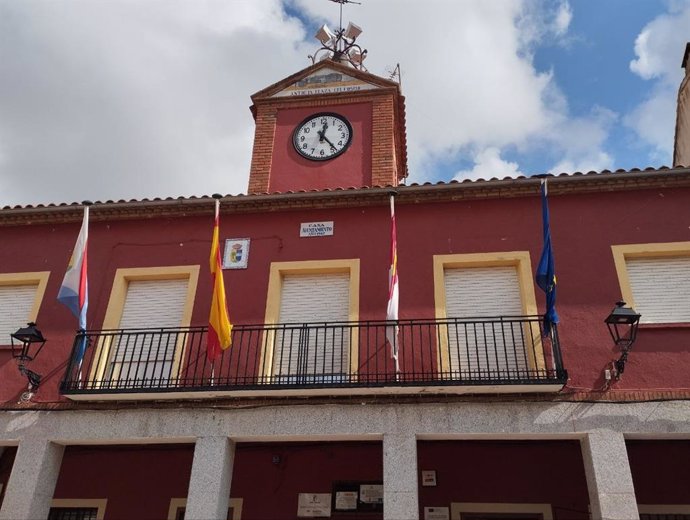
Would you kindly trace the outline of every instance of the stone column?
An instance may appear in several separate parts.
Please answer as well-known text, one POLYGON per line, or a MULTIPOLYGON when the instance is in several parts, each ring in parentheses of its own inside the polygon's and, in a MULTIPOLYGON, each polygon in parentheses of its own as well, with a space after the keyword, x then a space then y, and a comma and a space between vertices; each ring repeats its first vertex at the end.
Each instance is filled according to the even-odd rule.
POLYGON ((185 516, 185 520, 225 520, 227 516, 235 450, 235 443, 226 437, 202 437, 197 439, 193 459, 185 516))
POLYGON ((582 440, 581 445, 589 494, 592 520, 640 520, 624 437, 622 433, 611 431, 598 431, 590 433, 582 440))
POLYGON ((44 519, 48 516, 63 456, 64 446, 53 443, 45 439, 27 439, 20 443, 7 486, 4 499, 0 513, 0 520, 25 520, 44 519))
POLYGON ((384 520, 418 520, 419 516, 418 493, 417 444, 416 436, 412 433, 383 434, 383 476, 384 498, 384 520))

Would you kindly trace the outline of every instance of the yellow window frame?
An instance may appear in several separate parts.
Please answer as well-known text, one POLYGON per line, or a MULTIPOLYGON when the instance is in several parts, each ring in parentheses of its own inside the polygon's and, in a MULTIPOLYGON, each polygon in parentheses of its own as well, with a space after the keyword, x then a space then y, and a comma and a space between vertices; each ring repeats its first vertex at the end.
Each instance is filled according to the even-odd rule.
MULTIPOLYGON (((170 520, 176 520, 178 512, 180 508, 186 508, 187 502, 187 498, 171 498, 167 519, 170 520)), ((233 512, 232 520, 241 520, 243 502, 243 498, 229 498, 229 509, 232 508, 233 512)))
MULTIPOLYGON (((133 281, 188 279, 186 300, 179 327, 186 327, 190 325, 199 276, 200 266, 196 265, 171 266, 140 268, 118 268, 115 274, 108 305, 103 324, 105 330, 118 328, 123 314, 129 283, 133 281)), ((101 381, 105 376, 110 359, 110 353, 112 338, 103 335, 96 346, 95 357, 99 362, 92 367, 90 380, 101 381)), ((181 361, 184 357, 184 344, 182 338, 179 338, 173 361, 172 372, 177 373, 181 361)), ((115 380, 117 375, 112 375, 115 380)))
POLYGON ((51 503, 51 508, 97 508, 97 515, 96 520, 103 520, 107 504, 107 499, 103 498, 99 498, 95 499, 91 498, 89 499, 53 499, 51 503))
MULTIPOLYGON (((41 304, 47 287, 48 280, 50 275, 50 271, 42 271, 38 272, 4 273, 0 274, 0 286, 13 286, 36 285, 36 291, 33 303, 28 316, 26 322, 36 322, 41 304)), ((17 323, 18 328, 26 323, 17 323)))
MULTIPOLYGON (((264 324, 273 325, 279 323, 282 288, 284 277, 288 275, 297 275, 347 273, 349 277, 349 299, 348 320, 352 322, 359 321, 360 279, 360 259, 337 259, 335 260, 323 260, 276 262, 271 263, 267 295, 265 317, 264 324)), ((267 331, 259 361, 262 368, 262 375, 266 381, 272 376, 273 364, 273 351, 275 331, 267 331)), ((358 334, 352 331, 351 336, 352 351, 350 358, 350 374, 356 374, 358 370, 358 334)))
MULTIPOLYGON (((443 320, 447 318, 445 283, 445 270, 456 268, 491 267, 515 267, 517 271, 522 310, 524 315, 538 315, 538 310, 535 294, 530 255, 529 251, 512 251, 504 252, 433 255, 433 264, 435 309, 435 316, 437 320, 443 320)), ((537 333, 535 349, 527 349, 528 359, 531 368, 535 370, 545 370, 545 363, 541 346, 541 336, 537 333), (537 355, 533 355, 535 350, 537 355)), ((450 366, 450 355, 448 341, 446 335, 440 333, 438 364, 438 370, 450 366)), ((530 327, 530 323, 526 323, 524 327, 530 327)))
POLYGON ((462 520, 465 513, 483 514, 532 514, 541 515, 544 520, 553 520, 553 513, 551 504, 545 503, 469 503, 451 502, 451 520, 462 520))
POLYGON ((661 258, 684 257, 690 257, 690 242, 669 242, 665 243, 655 243, 612 245, 611 247, 615 266, 621 291, 622 298, 631 308, 636 308, 636 303, 634 298, 627 268, 626 260, 634 258, 661 258))

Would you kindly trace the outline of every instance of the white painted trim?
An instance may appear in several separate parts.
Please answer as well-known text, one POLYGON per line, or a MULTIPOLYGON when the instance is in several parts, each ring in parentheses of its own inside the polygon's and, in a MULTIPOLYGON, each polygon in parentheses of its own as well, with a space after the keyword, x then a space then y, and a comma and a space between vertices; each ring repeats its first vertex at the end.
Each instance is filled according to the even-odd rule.
POLYGON ((424 394, 445 395, 535 393, 554 393, 559 391, 563 388, 564 384, 536 384, 534 385, 477 385, 455 386, 378 387, 364 388, 318 388, 277 390, 273 389, 239 390, 195 391, 188 392, 108 393, 100 393, 96 390, 87 394, 70 394, 64 396, 74 401, 148 401, 200 399, 234 397, 276 397, 344 396, 389 395, 415 395, 424 394))

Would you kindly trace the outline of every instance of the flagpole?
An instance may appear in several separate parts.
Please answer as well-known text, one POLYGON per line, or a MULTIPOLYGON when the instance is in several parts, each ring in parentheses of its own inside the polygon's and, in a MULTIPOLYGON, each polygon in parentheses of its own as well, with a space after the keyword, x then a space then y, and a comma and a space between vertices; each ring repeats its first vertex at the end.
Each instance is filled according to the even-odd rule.
POLYGON ((555 366, 555 359, 553 350, 554 338, 556 333, 554 327, 559 321, 558 315, 555 307, 557 282, 556 278, 550 228, 550 214, 548 204, 548 180, 545 176, 541 176, 540 190, 542 209, 543 239, 543 248, 536 273, 536 281, 538 286, 544 291, 546 298, 546 306, 543 318, 544 330, 542 336, 549 339, 551 344, 550 355, 551 366, 555 366))
POLYGON ((223 274, 223 269, 221 257, 220 234, 219 228, 220 222, 220 201, 222 195, 214 194, 215 204, 214 222, 209 266, 213 288, 212 293, 207 334, 207 358, 211 364, 211 384, 215 384, 215 361, 221 355, 221 351, 228 349, 232 343, 232 324, 229 318, 223 274))
MULTIPOLYGON (((215 199, 214 222, 214 233, 215 231, 215 226, 219 221, 220 199, 219 194, 214 194, 213 197, 215 199)), ((215 362, 216 358, 214 357, 211 362, 211 377, 209 382, 210 386, 213 386, 215 381, 215 362)))

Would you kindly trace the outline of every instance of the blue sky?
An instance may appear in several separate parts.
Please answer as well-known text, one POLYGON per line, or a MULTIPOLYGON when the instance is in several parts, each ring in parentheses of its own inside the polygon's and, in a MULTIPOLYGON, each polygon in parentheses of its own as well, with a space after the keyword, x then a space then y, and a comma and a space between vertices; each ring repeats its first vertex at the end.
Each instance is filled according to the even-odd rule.
MULTIPOLYGON (((535 54, 535 66, 541 70, 553 69, 559 85, 570 101, 571 112, 576 115, 585 115, 593 105, 605 106, 620 114, 629 113, 645 99, 649 91, 650 83, 630 70, 630 62, 635 59, 634 46, 636 39, 646 25, 658 15, 665 12, 667 3, 660 0, 607 0, 596 2, 585 0, 571 0, 573 16, 570 26, 571 41, 563 46, 555 43, 538 48, 535 54)), ((649 145, 645 145, 638 140, 631 129, 623 125, 615 125, 610 131, 607 142, 615 152, 617 168, 629 169, 635 167, 660 166, 649 145)), ((539 171, 548 168, 536 158, 527 157, 522 160, 526 171, 539 171)), ((679 68, 683 51, 679 47, 677 61, 679 68)), ((662 164, 670 165, 671 157, 662 164)), ((690 39, 690 27, 686 38, 690 39)))
MULTIPOLYGON (((248 107, 251 94, 310 64, 306 57, 318 47, 313 35, 322 23, 338 24, 338 5, 326 0, 52 0, 0 0, 0 205, 236 193, 246 192, 254 126, 248 107)), ((366 62, 369 72, 384 76, 399 62, 402 69, 402 88, 406 97, 410 182, 464 179, 670 165, 675 117, 675 97, 683 72, 679 65, 690 34, 690 0, 362 0, 362 5, 346 5, 343 21, 353 21, 365 29, 358 41, 370 51, 366 62)))

